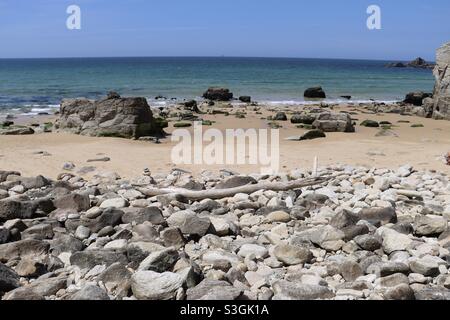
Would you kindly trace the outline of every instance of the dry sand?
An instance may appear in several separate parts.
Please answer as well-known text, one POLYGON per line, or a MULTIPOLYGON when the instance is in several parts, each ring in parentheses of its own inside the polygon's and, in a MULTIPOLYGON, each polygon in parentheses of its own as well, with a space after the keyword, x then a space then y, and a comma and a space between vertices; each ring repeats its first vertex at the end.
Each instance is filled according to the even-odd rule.
MULTIPOLYGON (((428 169, 450 174, 450 167, 443 162, 443 155, 450 151, 450 122, 392 114, 367 114, 359 112, 353 118, 358 119, 355 133, 328 133, 326 138, 307 141, 285 141, 286 137, 302 135, 306 130, 298 128, 288 121, 279 123, 284 127, 280 129, 280 171, 285 172, 299 168, 311 168, 314 156, 318 156, 321 165, 345 164, 359 166, 395 168, 408 163, 418 169, 428 169), (397 136, 375 137, 379 129, 362 127, 358 124, 365 119, 380 121, 384 120, 389 121, 395 125, 393 129, 397 136), (422 123, 424 128, 412 128, 410 124, 422 123), (407 120, 411 123, 398 123, 399 120, 407 120)), ((190 171, 195 174, 205 170, 229 169, 244 173, 255 173, 260 171, 259 165, 174 165, 171 161, 171 151, 174 145, 169 136, 159 144, 115 138, 96 138, 64 133, 48 133, 25 136, 0 136, 0 170, 17 170, 28 176, 41 174, 53 178, 63 171, 62 167, 65 162, 73 162, 76 166, 75 172, 80 168, 86 166, 95 166, 98 171, 113 171, 124 177, 130 178, 141 174, 144 168, 148 168, 154 173, 166 173, 175 167, 190 171), (112 161, 87 163, 87 159, 109 157, 112 161), (34 154, 39 151, 46 151, 51 155, 34 154)), ((265 110, 264 115, 249 111, 245 119, 238 119, 234 116, 216 115, 208 115, 203 118, 215 121, 213 127, 221 130, 236 128, 267 128, 268 121, 260 118, 273 113, 265 110)), ((48 121, 48 117, 35 119, 20 119, 17 123, 48 121)), ((165 130, 170 133, 174 129, 171 127, 165 130)), ((351 110, 341 106, 339 110, 351 110)))

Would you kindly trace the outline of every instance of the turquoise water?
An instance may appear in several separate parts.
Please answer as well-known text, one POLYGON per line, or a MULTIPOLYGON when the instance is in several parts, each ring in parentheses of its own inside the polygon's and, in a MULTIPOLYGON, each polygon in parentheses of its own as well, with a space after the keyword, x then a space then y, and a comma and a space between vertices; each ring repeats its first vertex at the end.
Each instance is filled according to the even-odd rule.
POLYGON ((418 90, 432 91, 434 82, 431 70, 386 68, 386 61, 311 59, 277 58, 225 58, 84 58, 62 59, 0 59, 0 111, 39 112, 58 105, 61 99, 77 97, 98 98, 104 95, 107 91, 114 90, 123 95, 148 97, 150 104, 156 104, 153 98, 159 95, 180 100, 190 98, 199 98, 209 86, 224 86, 230 88, 237 98, 240 95, 250 95, 254 100, 278 102, 303 102, 303 91, 308 87, 321 85, 327 94, 327 100, 339 101, 341 95, 351 95, 353 101, 363 101, 371 99, 386 101, 402 100, 407 92, 418 90))

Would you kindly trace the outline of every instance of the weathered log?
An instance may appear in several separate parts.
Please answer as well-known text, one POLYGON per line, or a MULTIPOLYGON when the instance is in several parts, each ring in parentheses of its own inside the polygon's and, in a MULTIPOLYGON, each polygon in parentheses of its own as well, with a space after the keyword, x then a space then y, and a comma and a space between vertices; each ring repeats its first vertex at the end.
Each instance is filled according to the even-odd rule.
POLYGON ((170 195, 178 195, 188 200, 217 199, 231 197, 239 193, 250 194, 259 190, 286 191, 320 184, 329 180, 332 177, 316 177, 318 178, 313 178, 298 180, 287 182, 263 182, 255 184, 251 184, 233 188, 223 189, 213 189, 196 191, 180 188, 139 188, 138 190, 147 196, 170 195))

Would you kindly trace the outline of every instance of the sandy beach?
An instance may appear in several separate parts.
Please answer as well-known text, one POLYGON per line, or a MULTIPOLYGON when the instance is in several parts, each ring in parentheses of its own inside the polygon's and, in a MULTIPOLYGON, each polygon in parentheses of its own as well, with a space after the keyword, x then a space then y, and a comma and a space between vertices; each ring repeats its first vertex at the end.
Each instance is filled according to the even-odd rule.
MULTIPOLYGON (((319 157, 319 165, 324 166, 342 164, 357 166, 395 168, 408 163, 418 169, 436 170, 442 172, 450 172, 450 168, 443 162, 443 156, 450 150, 450 122, 419 117, 385 113, 371 114, 363 108, 341 105, 334 108, 334 112, 345 111, 353 112, 352 118, 357 122, 355 133, 327 133, 327 138, 304 141, 287 141, 286 138, 303 134, 307 130, 298 128, 289 121, 276 121, 281 125, 280 132, 280 172, 288 172, 295 169, 312 168, 314 156, 319 157), (366 119, 378 121, 390 121, 393 125, 392 130, 396 136, 377 137, 376 133, 381 129, 359 126, 361 122, 366 119), (410 127, 414 124, 422 124, 424 127, 410 127)), ((66 133, 48 133, 20 136, 0 136, 0 167, 5 170, 16 170, 30 176, 41 174, 54 178, 62 171, 63 164, 70 161, 76 165, 74 172, 83 167, 93 166, 97 169, 93 172, 104 171, 117 172, 120 176, 130 178, 141 174, 145 167, 154 173, 167 173, 176 167, 197 174, 204 170, 217 171, 221 169, 228 169, 243 173, 254 173, 259 172, 260 167, 256 165, 174 165, 171 160, 171 151, 175 144, 171 139, 170 133, 174 131, 173 120, 165 130, 169 135, 158 144, 150 142, 106 137, 89 137, 66 133), (96 159, 109 156, 110 162, 86 162, 90 159, 96 159), (38 152, 48 152, 48 156, 38 152)), ((229 129, 268 128, 268 120, 262 119, 276 113, 268 107, 263 107, 257 112, 247 108, 245 119, 239 119, 232 115, 202 115, 202 119, 215 121, 212 126, 203 126, 204 130, 212 127, 222 130, 229 129)), ((53 120, 57 116, 35 116, 31 118, 23 117, 16 120, 19 125, 36 122, 44 123, 53 120)), ((287 112, 288 118, 301 107, 282 107, 287 112)), ((192 127, 187 129, 193 131, 192 127)))

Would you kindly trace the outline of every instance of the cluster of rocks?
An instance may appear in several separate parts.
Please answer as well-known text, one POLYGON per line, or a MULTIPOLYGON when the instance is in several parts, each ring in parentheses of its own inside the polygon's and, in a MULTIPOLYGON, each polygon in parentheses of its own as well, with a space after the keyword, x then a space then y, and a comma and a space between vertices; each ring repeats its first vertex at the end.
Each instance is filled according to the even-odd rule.
POLYGON ((149 188, 179 187, 191 190, 225 189, 265 181, 287 181, 312 176, 310 171, 294 170, 288 174, 239 176, 228 171, 214 173, 206 171, 195 178, 180 169, 166 175, 143 175, 132 180, 122 179, 114 173, 96 175, 89 182, 70 173, 61 174, 55 182, 42 176, 25 178, 17 172, 0 171, 0 296, 5 300, 28 299, 104 300, 113 299, 245 299, 249 300, 288 299, 394 299, 450 299, 450 228, 450 188, 448 176, 435 172, 418 172, 408 165, 395 170, 342 166, 319 169, 318 176, 331 176, 326 182, 299 190, 281 191, 259 190, 250 194, 238 193, 230 197, 190 201, 179 194, 147 196, 149 188))
POLYGON ((420 57, 419 57, 408 63, 399 62, 391 63, 387 65, 387 67, 392 68, 408 68, 429 69, 433 69, 435 65, 436 64, 429 63, 422 58, 420 57))
POLYGON ((92 136, 120 137, 125 138, 137 138, 145 136, 158 135, 162 135, 162 128, 156 123, 151 110, 145 98, 134 98, 136 97, 123 98, 118 94, 114 92, 110 92, 107 98, 96 101, 82 98, 76 99, 65 99, 61 102, 59 118, 55 124, 56 129, 78 134, 92 136))

